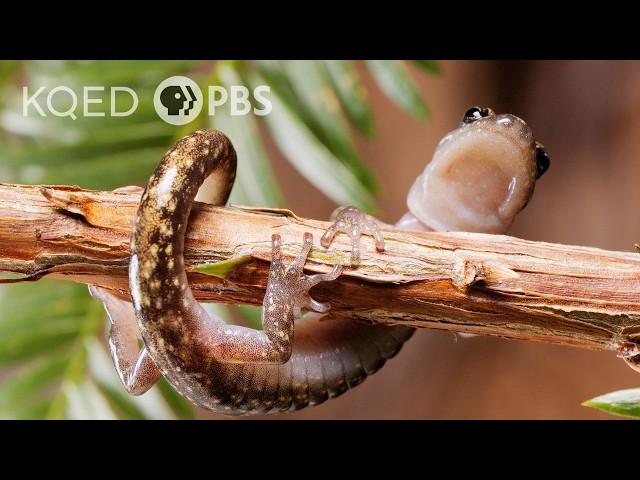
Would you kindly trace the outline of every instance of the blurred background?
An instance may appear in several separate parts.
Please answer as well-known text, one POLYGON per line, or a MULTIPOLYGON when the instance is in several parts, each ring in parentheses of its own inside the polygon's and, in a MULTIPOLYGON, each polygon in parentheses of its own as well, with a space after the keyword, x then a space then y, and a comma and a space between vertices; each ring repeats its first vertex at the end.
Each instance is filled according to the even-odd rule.
MULTIPOLYGON (((634 212, 639 203, 640 153, 640 62, 589 61, 239 62, 0 62, 0 182, 74 184, 87 188, 109 189, 144 182, 170 144, 200 126, 213 126, 227 132, 239 152, 239 173, 231 201, 251 205, 288 206, 301 216, 327 219, 337 204, 356 203, 390 224, 406 211, 407 190, 429 160, 440 137, 457 126, 464 111, 475 104, 522 116, 552 157, 551 168, 539 182, 533 200, 520 215, 509 234, 522 238, 630 251, 640 239, 640 224, 634 212), (274 111, 267 118, 233 117, 223 110, 183 127, 173 127, 160 121, 152 108, 153 89, 163 78, 184 73, 203 85, 270 84, 274 111), (91 85, 127 85, 137 90, 141 104, 130 118, 71 118, 21 116, 22 86, 61 85, 73 87, 91 85)), ((358 388, 320 406, 269 418, 344 419, 376 419, 613 418, 580 405, 582 401, 607 392, 640 386, 640 377, 610 353, 483 337, 464 339, 447 332, 420 330, 395 358, 358 388)), ((140 398, 129 397, 119 384, 105 346, 107 324, 101 306, 90 299, 84 286, 44 280, 31 284, 0 287, 0 418, 217 418, 186 403, 164 381, 140 398)), ((258 309, 211 306, 217 312, 256 325, 258 309)))

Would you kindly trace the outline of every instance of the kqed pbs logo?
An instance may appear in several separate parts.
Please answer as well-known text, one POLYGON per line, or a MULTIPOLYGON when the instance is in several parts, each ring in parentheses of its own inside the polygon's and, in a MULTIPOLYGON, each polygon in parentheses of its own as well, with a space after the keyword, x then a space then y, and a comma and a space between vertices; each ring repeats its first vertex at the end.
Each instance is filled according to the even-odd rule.
POLYGON ((172 76, 162 81, 155 90, 154 97, 154 107, 161 119, 170 124, 177 125, 184 125, 196 119, 202 110, 203 102, 203 95, 201 90, 195 81, 187 77, 181 76, 172 76))

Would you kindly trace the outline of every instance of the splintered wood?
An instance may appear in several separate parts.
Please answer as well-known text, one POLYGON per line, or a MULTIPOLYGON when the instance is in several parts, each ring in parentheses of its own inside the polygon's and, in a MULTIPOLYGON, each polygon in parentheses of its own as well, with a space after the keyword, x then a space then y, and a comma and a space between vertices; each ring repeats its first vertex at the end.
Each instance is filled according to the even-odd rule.
MULTIPOLYGON (((632 348, 640 339, 640 253, 607 251, 594 248, 528 241, 507 236, 464 233, 425 233, 387 228, 383 230, 386 252, 377 252, 372 237, 363 237, 361 262, 357 269, 347 267, 337 280, 314 287, 313 297, 332 305, 329 321, 352 318, 373 323, 398 324, 599 349, 632 348)), ((36 280, 42 276, 107 287, 124 298, 129 298, 127 272, 130 233, 140 194, 136 191, 112 192, 90 191, 68 186, 31 186, 0 184, 0 270, 23 275, 25 280, 36 280)), ((192 212, 186 239, 185 260, 188 270, 203 263, 248 256, 253 260, 241 262, 223 279, 190 271, 189 280, 195 297, 202 301, 261 305, 266 285, 273 233, 279 233, 283 241, 283 255, 295 256, 301 247, 304 231, 312 232, 315 245, 306 264, 309 272, 328 272, 335 263, 349 264, 351 249, 347 236, 339 234, 327 251, 318 242, 329 223, 295 216, 290 211, 239 207, 217 207, 196 203, 192 212)))

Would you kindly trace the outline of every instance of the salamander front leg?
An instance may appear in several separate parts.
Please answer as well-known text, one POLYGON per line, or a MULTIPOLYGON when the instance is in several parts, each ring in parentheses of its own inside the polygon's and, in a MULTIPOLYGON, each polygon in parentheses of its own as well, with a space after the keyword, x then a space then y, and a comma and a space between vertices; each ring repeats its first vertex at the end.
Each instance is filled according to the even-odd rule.
POLYGON ((352 265, 357 265, 360 260, 360 239, 363 233, 374 237, 376 249, 383 252, 385 248, 384 240, 376 220, 356 207, 350 206, 340 207, 332 213, 331 219, 334 223, 327 229, 321 240, 322 247, 328 248, 332 242, 337 232, 345 233, 350 236, 352 249, 351 261, 352 265))
POLYGON ((309 295, 308 291, 314 286, 322 282, 334 280, 339 277, 342 272, 342 265, 335 264, 331 272, 324 274, 319 274, 308 276, 306 276, 303 282, 303 287, 307 293, 305 293, 299 297, 296 306, 298 313, 302 307, 320 313, 327 313, 330 309, 330 304, 316 301, 309 295))
POLYGON ((161 373, 149 355, 145 346, 141 350, 138 346, 138 337, 135 313, 132 304, 118 298, 111 294, 105 289, 90 284, 89 289, 91 295, 102 302, 110 320, 111 324, 109 339, 110 352, 118 374, 126 390, 133 395, 141 395, 150 389, 160 377, 161 373))
POLYGON ((280 250, 281 241, 280 236, 276 234, 272 236, 272 261, 267 289, 263 306, 263 325, 266 336, 281 350, 290 351, 293 337, 293 321, 300 316, 302 308, 307 308, 323 313, 329 310, 329 305, 318 302, 310 297, 309 290, 319 283, 336 279, 342 271, 341 265, 336 265, 330 273, 307 276, 302 272, 309 252, 312 248, 313 238, 307 231, 304 235, 302 251, 288 267, 282 262, 280 250))
POLYGON ((341 267, 336 265, 330 273, 307 276, 302 272, 314 239, 310 233, 305 233, 302 250, 290 264, 283 261, 281 249, 282 244, 281 237, 275 233, 272 237, 272 258, 262 312, 263 331, 230 325, 219 325, 212 334, 212 343, 213 355, 217 360, 232 363, 264 363, 281 364, 289 360, 292 351, 295 319, 300 316, 302 307, 322 312, 327 311, 330 306, 314 301, 308 293, 311 288, 321 282, 333 280, 341 274, 341 267))

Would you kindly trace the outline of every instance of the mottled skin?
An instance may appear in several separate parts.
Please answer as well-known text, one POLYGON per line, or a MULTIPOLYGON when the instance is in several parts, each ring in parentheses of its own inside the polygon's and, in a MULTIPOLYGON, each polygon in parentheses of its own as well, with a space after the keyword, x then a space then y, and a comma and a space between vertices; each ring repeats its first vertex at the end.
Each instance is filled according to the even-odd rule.
MULTIPOLYGON (((194 198, 201 184, 210 174, 217 179, 216 187, 220 194, 217 204, 225 203, 233 183, 236 167, 235 151, 226 137, 217 131, 200 131, 181 140, 163 159, 151 178, 141 199, 131 244, 130 281, 133 303, 142 337, 151 357, 169 381, 190 400, 206 408, 228 410, 246 409, 238 404, 242 393, 247 404, 258 392, 234 388, 228 383, 243 384, 242 364, 282 364, 291 358, 294 314, 304 307, 314 307, 324 312, 328 308, 312 300, 306 292, 320 281, 336 279, 341 270, 338 265, 330 274, 305 277, 302 270, 312 243, 311 234, 305 235, 303 251, 288 268, 281 261, 279 236, 273 235, 273 260, 263 307, 263 331, 225 324, 221 319, 210 316, 195 300, 188 286, 183 259, 184 237, 188 218, 194 198)), ((289 398, 289 392, 283 392, 283 398, 289 398)))
MULTIPOLYGON (((272 235, 272 262, 263 307, 263 331, 230 325, 209 314, 196 302, 188 285, 183 260, 184 236, 193 199, 205 178, 212 175, 218 194, 213 203, 221 205, 226 202, 235 176, 236 155, 228 139, 220 132, 207 130, 197 132, 181 140, 164 157, 149 181, 140 203, 131 244, 130 278, 133 306, 100 288, 91 287, 91 293, 104 303, 112 323, 110 342, 113 358, 124 385, 133 394, 143 394, 163 374, 178 392, 201 407, 228 414, 268 413, 293 410, 320 403, 357 385, 384 365, 413 333, 413 329, 402 326, 367 325, 354 321, 320 322, 317 317, 308 316, 298 319, 302 307, 324 313, 329 307, 310 298, 308 291, 314 284, 335 279, 342 270, 337 265, 330 274, 304 276, 303 267, 312 243, 311 233, 305 234, 301 253, 287 266, 280 256, 280 236, 272 235), (136 320, 145 348, 138 350, 135 326, 136 320)), ((339 231, 351 235, 354 264, 359 260, 358 240, 362 233, 373 234, 378 250, 384 250, 384 241, 374 220, 353 207, 346 207, 334 213, 335 223, 322 238, 325 248, 339 231)), ((405 215, 403 222, 417 229, 429 229, 417 219, 405 215)))

